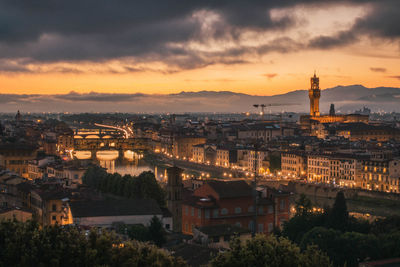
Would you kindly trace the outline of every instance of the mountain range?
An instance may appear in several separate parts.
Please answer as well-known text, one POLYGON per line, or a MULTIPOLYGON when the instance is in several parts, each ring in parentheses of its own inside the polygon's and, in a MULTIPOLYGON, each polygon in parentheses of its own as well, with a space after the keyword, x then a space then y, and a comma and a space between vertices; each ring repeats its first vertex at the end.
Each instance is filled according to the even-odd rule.
MULTIPOLYGON (((266 112, 308 112, 309 108, 308 90, 297 90, 283 94, 268 96, 262 96, 226 91, 214 91, 182 92, 174 94, 147 94, 143 93, 123 94, 90 92, 92 93, 82 93, 71 92, 67 94, 54 94, 50 95, 30 94, 19 95, 15 94, 0 94, 0 112, 15 112, 19 109, 23 112, 128 112, 136 113, 185 112, 256 112, 255 104, 266 104, 266 112)), ((382 111, 390 112, 395 111, 400 113, 400 88, 385 87, 369 88, 359 85, 351 85, 349 86, 338 86, 321 91, 320 106, 321 113, 327 113, 331 103, 335 104, 336 110, 343 113, 353 112, 365 106, 375 112, 382 111)))

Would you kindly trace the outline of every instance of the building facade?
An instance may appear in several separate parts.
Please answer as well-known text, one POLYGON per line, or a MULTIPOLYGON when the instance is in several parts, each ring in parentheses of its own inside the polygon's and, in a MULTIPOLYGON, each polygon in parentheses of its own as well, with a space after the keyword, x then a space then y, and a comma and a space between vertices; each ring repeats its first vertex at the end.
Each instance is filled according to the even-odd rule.
POLYGON ((182 203, 182 233, 193 235, 194 229, 205 226, 225 224, 234 225, 251 230, 255 229, 258 233, 269 233, 276 227, 280 227, 283 223, 289 219, 289 194, 282 192, 278 192, 274 190, 261 192, 257 202, 257 226, 254 222, 254 217, 255 209, 252 188, 244 181, 207 181, 207 182, 194 191, 193 195, 182 203))

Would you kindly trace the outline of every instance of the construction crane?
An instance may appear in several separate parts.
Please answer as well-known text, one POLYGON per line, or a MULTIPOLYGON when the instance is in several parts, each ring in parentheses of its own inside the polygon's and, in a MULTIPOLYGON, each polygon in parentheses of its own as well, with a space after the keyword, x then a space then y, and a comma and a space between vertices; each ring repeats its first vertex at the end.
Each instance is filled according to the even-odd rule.
POLYGON ((254 104, 253 106, 258 109, 260 107, 261 107, 261 111, 260 115, 263 115, 264 114, 264 110, 266 106, 265 104, 254 104))
POLYGON ((263 118, 265 113, 265 109, 268 105, 268 107, 275 106, 280 106, 283 104, 254 104, 253 106, 258 109, 259 108, 261 108, 260 116, 263 118))
POLYGON ((260 113, 259 113, 262 119, 264 118, 265 110, 266 107, 279 106, 285 106, 294 105, 298 105, 300 104, 288 103, 277 103, 275 104, 253 104, 253 107, 258 108, 256 109, 261 108, 261 109, 260 113))

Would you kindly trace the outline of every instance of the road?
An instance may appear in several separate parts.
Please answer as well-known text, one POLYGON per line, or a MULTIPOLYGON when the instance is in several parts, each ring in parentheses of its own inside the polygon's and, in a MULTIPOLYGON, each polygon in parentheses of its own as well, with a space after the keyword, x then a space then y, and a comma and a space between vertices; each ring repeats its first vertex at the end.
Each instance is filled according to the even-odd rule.
POLYGON ((129 131, 121 127, 120 127, 109 125, 102 124, 96 123, 93 125, 101 127, 114 129, 124 132, 124 138, 126 138, 127 139, 132 137, 133 135, 133 133, 131 129, 129 128, 127 128, 131 131, 129 131))

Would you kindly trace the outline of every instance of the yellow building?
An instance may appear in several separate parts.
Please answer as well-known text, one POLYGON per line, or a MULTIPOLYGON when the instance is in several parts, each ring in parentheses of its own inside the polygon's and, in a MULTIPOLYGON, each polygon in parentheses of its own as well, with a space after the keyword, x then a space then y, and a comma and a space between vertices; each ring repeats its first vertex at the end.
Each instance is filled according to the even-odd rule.
POLYGON ((0 146, 0 166, 4 168, 12 171, 16 173, 25 178, 28 178, 29 174, 28 167, 29 161, 34 159, 36 156, 37 148, 29 144, 18 143, 14 144, 4 144, 0 146))
POLYGON ((32 210, 34 219, 37 219, 40 224, 45 225, 52 225, 56 224, 61 225, 67 225, 73 223, 69 203, 68 193, 61 188, 44 187, 38 188, 38 187, 28 183, 22 183, 18 185, 19 194, 22 200, 23 207, 32 210))
POLYGON ((395 159, 393 160, 366 160, 362 161, 361 178, 361 188, 369 190, 372 190, 388 192, 400 193, 400 159, 395 159))
POLYGON ((198 163, 204 163, 205 161, 205 145, 201 144, 193 146, 193 151, 191 160, 198 163))
POLYGON ((61 154, 65 153, 66 151, 70 151, 74 149, 74 137, 73 132, 71 133, 64 133, 57 136, 57 151, 61 154))
POLYGON ((330 183, 330 159, 328 155, 320 154, 311 154, 313 155, 308 155, 307 162, 308 160, 307 176, 308 174, 307 181, 312 182, 326 183, 330 183))
POLYGON ((307 173, 307 157, 305 153, 293 151, 291 152, 283 152, 281 155, 281 171, 283 176, 286 176, 296 178, 305 178, 307 173))
POLYGON ((0 221, 5 220, 16 220, 21 222, 25 222, 32 219, 32 212, 29 210, 22 208, 16 207, 12 207, 10 208, 6 208, 0 209, 0 221))
POLYGON ((230 165, 229 149, 227 148, 217 148, 216 159, 216 165, 219 166, 228 168, 230 165))
POLYGON ((181 159, 189 159, 192 157, 193 153, 193 146, 200 144, 204 144, 206 142, 206 138, 204 137, 190 136, 177 136, 173 138, 173 156, 178 158, 181 159))

